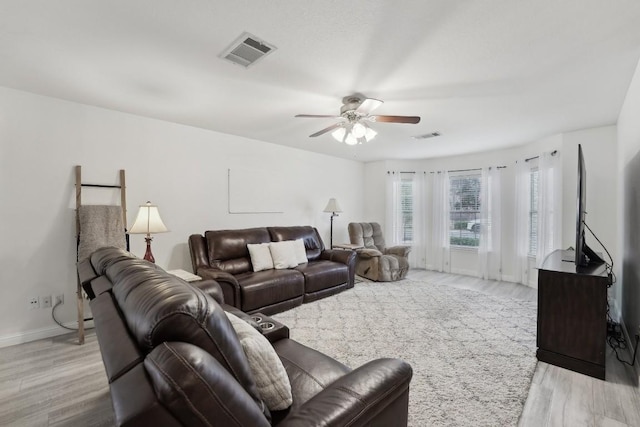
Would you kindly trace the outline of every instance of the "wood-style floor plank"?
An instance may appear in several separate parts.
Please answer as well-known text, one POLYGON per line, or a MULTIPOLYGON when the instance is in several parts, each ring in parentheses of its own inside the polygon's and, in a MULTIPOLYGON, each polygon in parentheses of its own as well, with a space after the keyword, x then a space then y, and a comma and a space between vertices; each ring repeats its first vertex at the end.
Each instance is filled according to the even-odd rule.
MULTIPOLYGON (((95 334, 88 330, 84 346, 78 346, 76 333, 0 349, 0 425, 21 427, 28 426, 102 427, 114 425, 109 389, 95 334)), ((520 427, 573 426, 625 427, 640 426, 640 393, 631 368, 617 361, 612 351, 608 348, 606 382, 541 362, 537 365, 519 423, 520 427)), ((467 289, 502 297, 533 301, 537 300, 537 289, 507 282, 487 281, 476 278, 422 270, 412 270, 409 279, 431 281, 435 283, 467 289)))

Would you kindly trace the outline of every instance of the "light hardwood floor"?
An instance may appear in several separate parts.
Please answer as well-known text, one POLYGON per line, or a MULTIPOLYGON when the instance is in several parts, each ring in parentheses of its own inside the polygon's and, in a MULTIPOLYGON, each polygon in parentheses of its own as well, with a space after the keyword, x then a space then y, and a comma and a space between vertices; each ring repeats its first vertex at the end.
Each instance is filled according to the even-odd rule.
MULTIPOLYGON (((114 424, 108 387, 95 334, 89 330, 84 346, 78 346, 75 334, 71 333, 57 337, 0 349, 0 426, 110 426, 114 424)), ((640 426, 640 393, 631 368, 618 362, 610 349, 607 358, 606 382, 540 362, 537 366, 519 424, 520 427, 539 426, 580 426, 627 427, 640 426)), ((506 282, 487 281, 475 278, 414 269, 409 277, 415 280, 427 280, 499 296, 533 301, 537 300, 537 291, 531 288, 506 282)))

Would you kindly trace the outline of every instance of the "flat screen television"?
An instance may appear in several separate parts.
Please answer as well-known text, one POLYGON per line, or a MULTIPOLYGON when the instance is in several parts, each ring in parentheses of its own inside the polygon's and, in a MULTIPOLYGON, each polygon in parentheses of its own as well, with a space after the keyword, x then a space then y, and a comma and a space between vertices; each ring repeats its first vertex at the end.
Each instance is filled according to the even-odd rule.
POLYGON ((585 237, 586 203, 586 169, 581 145, 579 143, 578 148, 578 165, 577 188, 576 228, 575 262, 576 266, 584 267, 592 265, 604 264, 604 260, 599 256, 586 244, 585 237))

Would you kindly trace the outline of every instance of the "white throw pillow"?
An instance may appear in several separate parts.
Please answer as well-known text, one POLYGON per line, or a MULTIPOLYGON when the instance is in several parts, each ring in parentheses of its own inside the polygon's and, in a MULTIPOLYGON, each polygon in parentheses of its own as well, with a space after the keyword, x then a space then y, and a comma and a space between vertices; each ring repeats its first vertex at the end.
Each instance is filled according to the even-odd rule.
POLYGON ((298 239, 293 241, 294 250, 298 264, 308 263, 308 260, 306 255, 306 251, 303 239, 298 239))
POLYGON ((273 242, 268 245, 270 249, 274 267, 276 269, 284 269, 296 267, 298 263, 294 248, 293 241, 283 241, 281 242, 273 242))
POLYGON ((285 369, 280 359, 270 343, 263 335, 247 323, 233 314, 225 312, 231 323, 239 339, 248 360, 260 396, 270 410, 283 410, 292 405, 292 395, 290 382, 285 369))
POLYGON ((273 269, 274 265, 269 247, 270 243, 264 243, 260 244, 247 244, 247 248, 249 252, 254 272, 265 270, 273 269))

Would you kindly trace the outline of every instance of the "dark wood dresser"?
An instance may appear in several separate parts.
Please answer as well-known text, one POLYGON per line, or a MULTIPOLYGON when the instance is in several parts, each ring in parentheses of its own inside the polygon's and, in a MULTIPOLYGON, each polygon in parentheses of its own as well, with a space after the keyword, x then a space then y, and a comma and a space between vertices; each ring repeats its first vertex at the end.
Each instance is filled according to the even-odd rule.
POLYGON ((576 267, 572 260, 574 251, 557 250, 548 256, 539 270, 538 283, 537 354, 538 360, 601 379, 605 379, 605 357, 607 314, 607 293, 608 277, 605 264, 587 267, 576 267))

